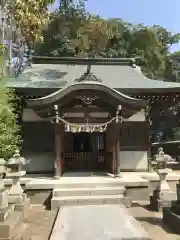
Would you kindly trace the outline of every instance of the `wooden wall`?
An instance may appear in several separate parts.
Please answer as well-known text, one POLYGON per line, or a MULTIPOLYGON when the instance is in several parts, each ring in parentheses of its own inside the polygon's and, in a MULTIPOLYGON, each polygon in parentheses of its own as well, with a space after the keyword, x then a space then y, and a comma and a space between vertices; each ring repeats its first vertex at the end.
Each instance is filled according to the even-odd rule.
POLYGON ((54 138, 55 140, 54 131, 54 125, 49 122, 24 122, 22 125, 22 130, 24 142, 23 141, 23 146, 22 150, 24 151, 33 152, 54 152, 54 138))

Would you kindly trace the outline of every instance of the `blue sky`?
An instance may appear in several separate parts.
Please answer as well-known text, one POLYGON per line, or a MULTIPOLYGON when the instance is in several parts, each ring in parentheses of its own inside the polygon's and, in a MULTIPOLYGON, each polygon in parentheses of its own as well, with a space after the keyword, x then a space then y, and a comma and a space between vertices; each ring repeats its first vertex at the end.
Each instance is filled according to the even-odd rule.
MULTIPOLYGON (((148 25, 159 24, 166 28, 170 31, 174 33, 180 32, 180 0, 122 0, 88 0, 87 5, 87 11, 93 12, 102 16, 102 17, 109 18, 113 17, 117 18, 121 18, 126 21, 135 24, 144 23, 142 24, 148 25)), ((172 50, 180 50, 180 44, 173 46, 172 50)), ((57 5, 59 0, 57 0, 56 7, 57 5)))

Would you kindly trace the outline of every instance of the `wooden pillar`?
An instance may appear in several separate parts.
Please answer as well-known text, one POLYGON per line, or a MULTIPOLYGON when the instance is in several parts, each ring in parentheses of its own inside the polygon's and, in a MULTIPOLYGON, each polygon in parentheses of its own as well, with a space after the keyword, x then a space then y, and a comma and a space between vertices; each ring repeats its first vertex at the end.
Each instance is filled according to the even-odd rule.
POLYGON ((115 175, 116 173, 116 147, 117 146, 113 145, 112 150, 112 174, 115 175))
POLYGON ((62 172, 62 156, 61 143, 62 139, 61 132, 61 128, 59 124, 55 124, 55 154, 54 171, 54 178, 59 178, 61 176, 62 172))
POLYGON ((59 167, 59 174, 61 177, 63 173, 64 161, 64 126, 63 124, 59 127, 61 127, 60 130, 60 152, 59 167))
POLYGON ((120 145, 119 138, 116 143, 116 147, 115 145, 116 151, 116 176, 120 176, 120 145))

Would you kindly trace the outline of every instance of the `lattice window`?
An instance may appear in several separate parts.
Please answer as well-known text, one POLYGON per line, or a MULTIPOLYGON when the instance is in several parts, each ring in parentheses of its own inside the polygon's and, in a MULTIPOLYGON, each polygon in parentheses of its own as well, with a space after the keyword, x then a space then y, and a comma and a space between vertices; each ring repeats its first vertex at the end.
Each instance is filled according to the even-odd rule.
POLYGON ((131 123, 126 123, 122 124, 120 131, 120 138, 121 150, 141 150, 148 149, 148 126, 146 122, 135 122, 131 123))

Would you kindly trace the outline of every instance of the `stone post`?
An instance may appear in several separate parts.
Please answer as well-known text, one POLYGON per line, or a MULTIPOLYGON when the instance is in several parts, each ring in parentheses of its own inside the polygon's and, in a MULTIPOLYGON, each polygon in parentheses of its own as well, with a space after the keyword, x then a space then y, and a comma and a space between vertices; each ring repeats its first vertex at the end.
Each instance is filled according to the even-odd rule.
POLYGON ((6 220, 8 213, 8 190, 5 189, 4 184, 4 179, 3 181, 2 177, 5 172, 5 163, 4 159, 1 158, 0 161, 0 222, 4 222, 6 220))

